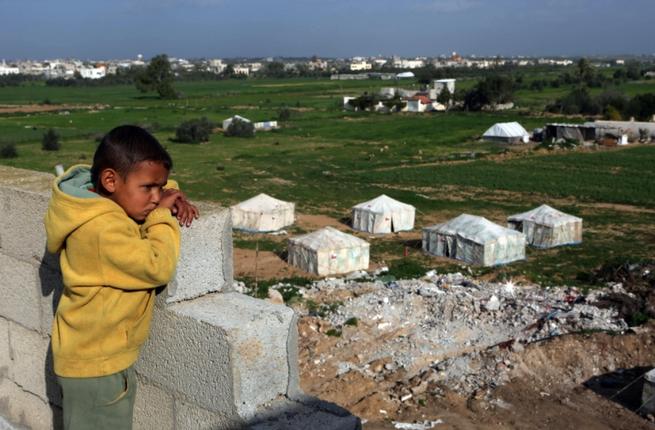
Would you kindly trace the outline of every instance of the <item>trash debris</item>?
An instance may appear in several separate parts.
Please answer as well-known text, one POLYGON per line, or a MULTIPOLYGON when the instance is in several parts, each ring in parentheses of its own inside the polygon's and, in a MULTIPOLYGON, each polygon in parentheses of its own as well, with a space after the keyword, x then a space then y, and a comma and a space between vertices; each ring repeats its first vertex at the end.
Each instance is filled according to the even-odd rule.
POLYGON ((409 430, 427 430, 431 429, 440 424, 445 423, 440 419, 433 421, 426 421, 414 423, 406 423, 393 421, 394 428, 398 429, 409 430))

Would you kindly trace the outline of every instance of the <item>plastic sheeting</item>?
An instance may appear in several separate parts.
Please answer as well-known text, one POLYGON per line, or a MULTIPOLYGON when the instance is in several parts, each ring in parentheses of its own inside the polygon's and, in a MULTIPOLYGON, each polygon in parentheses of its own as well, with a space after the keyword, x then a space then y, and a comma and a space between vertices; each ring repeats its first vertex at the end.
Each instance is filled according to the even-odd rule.
POLYGON ((485 140, 491 140, 513 142, 527 142, 529 139, 529 133, 517 122, 510 122, 506 123, 498 123, 491 127, 482 135, 485 140))
POLYGON ((377 234, 381 234, 414 229, 415 209, 413 206, 400 202, 383 194, 375 199, 355 205, 352 209, 352 227, 356 230, 377 234))
POLYGON ((370 246, 368 242, 330 227, 326 227, 315 232, 289 239, 288 248, 288 263, 307 272, 322 276, 347 273, 359 270, 367 270, 369 265, 369 252, 370 246))
POLYGON ((447 222, 427 227, 423 231, 423 250, 432 255, 448 257, 460 260, 470 264, 485 266, 494 266, 525 259, 525 253, 526 239, 524 234, 501 226, 482 217, 463 214, 447 222))
POLYGON ((244 117, 237 115, 235 115, 231 117, 227 119, 226 119, 222 122, 222 126, 223 130, 227 130, 227 129, 232 122, 232 121, 236 119, 249 123, 251 122, 250 120, 244 117))
POLYGON ((508 217, 508 227, 515 230, 523 232, 526 236, 527 242, 531 245, 540 248, 550 248, 563 245, 578 244, 582 242, 582 219, 562 212, 547 205, 542 205, 532 210, 508 217))
POLYGON ((231 213, 233 228, 254 232, 270 232, 279 230, 294 223, 295 217, 295 204, 277 199, 262 193, 250 199, 231 207, 231 213))

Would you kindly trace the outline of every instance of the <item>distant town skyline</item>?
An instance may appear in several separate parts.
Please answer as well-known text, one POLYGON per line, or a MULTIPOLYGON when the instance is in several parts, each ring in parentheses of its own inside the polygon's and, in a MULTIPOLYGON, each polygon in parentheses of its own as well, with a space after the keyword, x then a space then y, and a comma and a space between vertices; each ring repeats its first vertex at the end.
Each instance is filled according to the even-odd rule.
POLYGON ((652 18, 655 14, 655 2, 651 0, 363 0, 355 1, 333 0, 116 0, 112 2, 25 0, 0 0, 3 16, 0 32, 0 59, 39 59, 65 57, 88 59, 133 58, 142 53, 146 59, 160 53, 183 58, 280 57, 340 57, 390 55, 434 57, 456 51, 464 55, 493 56, 577 56, 654 54, 652 18))

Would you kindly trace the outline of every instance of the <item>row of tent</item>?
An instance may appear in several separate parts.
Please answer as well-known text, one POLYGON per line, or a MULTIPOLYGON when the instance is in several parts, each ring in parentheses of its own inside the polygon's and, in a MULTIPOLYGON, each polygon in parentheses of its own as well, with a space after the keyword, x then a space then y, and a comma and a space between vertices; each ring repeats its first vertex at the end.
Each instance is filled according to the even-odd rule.
MULTIPOLYGON (((423 250, 432 255, 452 258, 471 264, 486 266, 496 266, 524 259, 526 244, 539 248, 550 248, 558 246, 582 243, 582 219, 559 211, 547 205, 543 205, 530 211, 507 217, 508 227, 504 227, 478 216, 463 214, 444 223, 423 228, 422 241, 423 250)), ((310 273, 324 276, 368 269, 370 243, 329 226, 317 231, 289 239, 288 263, 310 273)), ((415 208, 383 195, 375 199, 356 205, 352 209, 353 229, 370 233, 387 233, 414 229, 415 208)), ((254 232, 272 232, 293 224, 295 217, 295 204, 276 199, 265 194, 261 194, 231 208, 234 228, 254 232)))

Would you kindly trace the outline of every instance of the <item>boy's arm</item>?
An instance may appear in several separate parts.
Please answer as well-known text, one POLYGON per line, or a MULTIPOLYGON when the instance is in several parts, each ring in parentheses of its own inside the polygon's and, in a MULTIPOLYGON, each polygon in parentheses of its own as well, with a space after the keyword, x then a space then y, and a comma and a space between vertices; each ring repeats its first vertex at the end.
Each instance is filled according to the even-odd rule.
POLYGON ((101 265, 103 284, 126 290, 133 290, 153 288, 168 283, 174 274, 179 254, 180 242, 180 231, 175 219, 168 208, 157 208, 150 213, 141 227, 141 237, 134 234, 134 230, 127 227, 124 221, 117 216, 117 220, 107 220, 107 225, 100 234, 99 243, 101 265))

